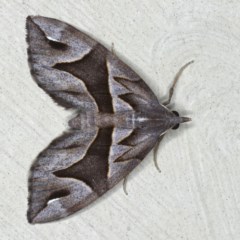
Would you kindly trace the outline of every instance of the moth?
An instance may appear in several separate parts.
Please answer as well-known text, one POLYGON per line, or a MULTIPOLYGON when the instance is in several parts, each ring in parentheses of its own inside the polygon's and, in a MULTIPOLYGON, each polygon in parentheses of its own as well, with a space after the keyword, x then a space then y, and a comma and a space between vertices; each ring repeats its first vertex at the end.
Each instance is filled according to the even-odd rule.
MULTIPOLYGON (((173 112, 164 105, 159 103, 158 99, 144 81, 129 67, 120 60, 117 56, 93 39, 69 24, 55 19, 38 16, 28 16, 26 22, 28 50, 28 57, 31 73, 38 86, 44 90, 57 104, 68 109, 74 109, 76 114, 68 123, 69 129, 60 136, 51 142, 49 146, 38 155, 31 168, 29 179, 29 206, 27 216, 29 223, 43 223, 63 218, 87 206, 106 192, 127 176, 144 158, 162 138, 169 129, 176 128, 181 123, 191 120, 186 117, 180 117, 177 112, 173 112)), ((174 93, 172 87, 170 94, 174 93)))

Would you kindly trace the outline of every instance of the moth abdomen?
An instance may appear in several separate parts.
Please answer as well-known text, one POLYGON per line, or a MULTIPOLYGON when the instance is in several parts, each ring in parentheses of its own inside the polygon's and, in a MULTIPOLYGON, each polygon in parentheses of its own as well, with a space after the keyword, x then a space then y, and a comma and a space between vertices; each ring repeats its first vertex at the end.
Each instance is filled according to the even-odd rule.
POLYGON ((70 120, 69 120, 68 124, 70 128, 75 129, 83 130, 85 129, 92 128, 90 127, 95 126, 95 115, 91 112, 81 112, 76 116, 70 120))

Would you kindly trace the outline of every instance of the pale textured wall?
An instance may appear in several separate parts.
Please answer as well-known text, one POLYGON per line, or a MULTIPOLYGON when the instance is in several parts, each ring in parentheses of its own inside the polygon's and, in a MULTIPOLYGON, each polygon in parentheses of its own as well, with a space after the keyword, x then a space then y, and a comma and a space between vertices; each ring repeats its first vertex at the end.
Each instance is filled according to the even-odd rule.
POLYGON ((240 149, 240 91, 240 2, 223 0, 187 0, 183 1, 155 0, 122 0, 60 1, 46 0, 20 1, 0 0, 0 160, 0 240, 24 240, 29 239, 40 240, 44 239, 59 240, 69 239, 100 240, 150 239, 219 240, 240 239, 240 162, 238 157, 240 149), (50 141, 64 130, 70 113, 59 107, 34 83, 30 76, 27 61, 25 37, 25 16, 37 14, 61 19, 76 26, 92 36, 109 48, 114 41, 116 53, 135 70, 139 73, 154 91, 161 101, 165 99, 168 88, 175 74, 182 65, 193 59, 195 63, 186 70, 178 85, 173 100, 172 108, 177 109, 180 113, 194 118, 192 123, 181 127, 178 131, 170 131, 162 143, 158 157, 161 166, 162 174, 158 173, 153 164, 151 153, 131 175, 128 182, 128 197, 123 193, 121 184, 86 209, 62 221, 41 225, 29 225, 26 220, 27 198, 27 177, 29 168, 34 158, 50 141))

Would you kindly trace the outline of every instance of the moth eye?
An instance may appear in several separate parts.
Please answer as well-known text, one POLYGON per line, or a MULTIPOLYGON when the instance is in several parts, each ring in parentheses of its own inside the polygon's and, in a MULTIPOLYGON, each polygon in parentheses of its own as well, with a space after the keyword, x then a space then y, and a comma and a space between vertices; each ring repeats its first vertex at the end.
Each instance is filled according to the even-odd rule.
POLYGON ((174 115, 179 117, 179 113, 176 111, 172 111, 172 112, 174 115))
POLYGON ((180 124, 177 124, 171 129, 175 130, 179 128, 180 124))

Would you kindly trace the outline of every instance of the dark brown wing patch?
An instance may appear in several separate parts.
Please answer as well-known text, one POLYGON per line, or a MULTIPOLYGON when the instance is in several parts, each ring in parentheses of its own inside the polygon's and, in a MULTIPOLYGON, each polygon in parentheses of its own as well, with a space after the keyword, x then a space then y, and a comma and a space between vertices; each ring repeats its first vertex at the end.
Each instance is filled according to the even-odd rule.
POLYGON ((99 129, 98 133, 96 138, 92 144, 89 148, 84 158, 79 161, 71 166, 65 169, 54 172, 54 175, 58 177, 75 178, 84 182, 92 188, 98 195, 101 195, 108 190, 107 177, 108 169, 109 165, 108 161, 110 152, 110 148, 112 143, 112 134, 113 128, 106 128, 102 129, 99 129))
POLYGON ((113 113, 112 98, 110 92, 108 83, 109 79, 106 61, 107 52, 106 48, 98 44, 86 55, 80 60, 74 62, 66 63, 57 63, 53 68, 70 73, 71 74, 84 82, 88 90, 91 94, 95 100, 98 106, 99 111, 105 113, 113 113))

